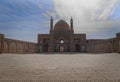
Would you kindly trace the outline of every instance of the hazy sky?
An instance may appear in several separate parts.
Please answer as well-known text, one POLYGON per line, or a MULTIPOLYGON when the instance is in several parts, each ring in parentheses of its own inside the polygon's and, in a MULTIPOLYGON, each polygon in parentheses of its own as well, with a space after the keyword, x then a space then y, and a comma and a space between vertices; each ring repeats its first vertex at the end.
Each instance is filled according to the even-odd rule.
POLYGON ((115 37, 116 32, 120 32, 120 0, 0 0, 0 33, 1 33, 5 34, 7 38, 9 38, 27 41, 37 42, 37 34, 48 33, 49 33, 50 25, 49 27, 49 22, 51 15, 54 19, 54 25, 58 20, 63 19, 69 23, 70 18, 73 17, 74 21, 74 29, 75 33, 86 33, 88 39, 104 38, 108 38, 115 37))

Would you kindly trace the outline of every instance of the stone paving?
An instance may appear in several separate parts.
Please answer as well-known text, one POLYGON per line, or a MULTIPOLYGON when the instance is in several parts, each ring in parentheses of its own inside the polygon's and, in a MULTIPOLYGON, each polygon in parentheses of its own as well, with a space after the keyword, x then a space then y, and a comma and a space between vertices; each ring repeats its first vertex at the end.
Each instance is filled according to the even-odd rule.
POLYGON ((5 80, 118 80, 118 82, 120 82, 120 54, 115 53, 101 54, 78 54, 80 53, 74 54, 69 54, 71 53, 65 54, 57 54, 59 53, 53 54, 49 54, 45 53, 47 54, 42 55, 44 54, 1 54, 0 57, 0 81, 5 80))

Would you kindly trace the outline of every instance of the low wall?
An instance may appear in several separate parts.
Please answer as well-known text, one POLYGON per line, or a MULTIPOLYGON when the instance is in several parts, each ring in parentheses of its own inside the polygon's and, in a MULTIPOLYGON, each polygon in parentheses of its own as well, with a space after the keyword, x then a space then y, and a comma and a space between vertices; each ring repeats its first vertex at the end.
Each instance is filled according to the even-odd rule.
POLYGON ((6 38, 4 38, 4 35, 1 35, 0 40, 0 53, 15 53, 19 54, 32 53, 37 53, 38 50, 37 43, 28 42, 24 41, 15 40, 6 38))
POLYGON ((87 47, 87 52, 90 53, 120 53, 120 33, 117 33, 115 38, 109 39, 98 39, 94 40, 96 39, 88 40, 87 41, 87 45, 86 49, 87 47))
POLYGON ((106 40, 88 40, 87 43, 87 52, 94 53, 111 53, 115 52, 114 49, 114 39, 108 39, 106 40))

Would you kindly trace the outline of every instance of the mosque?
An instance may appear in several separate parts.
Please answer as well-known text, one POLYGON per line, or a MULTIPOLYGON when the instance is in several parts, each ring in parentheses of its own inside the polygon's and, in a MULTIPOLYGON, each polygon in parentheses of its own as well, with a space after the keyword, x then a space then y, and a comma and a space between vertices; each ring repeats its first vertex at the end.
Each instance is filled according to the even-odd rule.
POLYGON ((39 34, 38 37, 38 42, 40 50, 44 52, 52 51, 53 52, 86 52, 86 34, 74 34, 73 21, 72 17, 70 21, 70 26, 63 20, 59 20, 55 25, 54 27, 53 24, 53 18, 51 18, 50 23, 50 33, 48 34, 39 34))
POLYGON ((38 41, 39 51, 42 52, 78 52, 82 53, 89 52, 102 52, 100 53, 108 52, 106 53, 110 52, 113 53, 111 52, 116 52, 116 50, 120 50, 119 46, 120 48, 120 39, 119 42, 118 40, 119 38, 119 34, 120 36, 119 32, 116 36, 117 36, 117 38, 103 39, 95 39, 87 40, 86 38, 86 34, 76 34, 74 33, 73 20, 71 17, 70 21, 70 25, 66 22, 63 20, 59 20, 53 27, 53 18, 51 18, 50 23, 50 30, 49 34, 38 34, 38 41), (118 43, 116 42, 118 41, 118 43), (116 45, 117 44, 119 45, 116 45))
POLYGON ((78 34, 74 33, 74 29, 73 22, 74 24, 72 17, 70 20, 70 24, 69 24, 63 20, 59 20, 55 25, 53 25, 54 21, 52 17, 51 16, 50 23, 50 29, 49 34, 38 34, 38 38, 37 43, 30 42, 17 40, 6 38, 4 34, 0 34, 0 53, 22 53, 20 54, 29 53, 38 53, 55 52, 60 52, 58 53, 65 52, 70 52, 87 53, 120 53, 120 33, 118 33, 117 32, 116 37, 105 39, 86 39, 86 34, 78 34))

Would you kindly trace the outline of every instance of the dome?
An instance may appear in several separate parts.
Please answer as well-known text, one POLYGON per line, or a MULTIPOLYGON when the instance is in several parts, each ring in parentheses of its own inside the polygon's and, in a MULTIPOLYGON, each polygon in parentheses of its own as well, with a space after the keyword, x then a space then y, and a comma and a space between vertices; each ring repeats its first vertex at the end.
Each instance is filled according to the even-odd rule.
POLYGON ((64 30, 69 30, 69 25, 63 20, 58 21, 55 25, 54 28, 55 31, 64 30))

